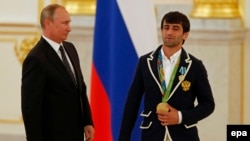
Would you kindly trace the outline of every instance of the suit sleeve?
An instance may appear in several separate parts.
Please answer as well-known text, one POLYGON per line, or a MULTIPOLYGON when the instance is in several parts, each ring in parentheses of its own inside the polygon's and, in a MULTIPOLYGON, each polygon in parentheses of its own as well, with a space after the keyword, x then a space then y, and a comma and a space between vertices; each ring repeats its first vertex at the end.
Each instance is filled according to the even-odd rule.
MULTIPOLYGON (((92 125, 93 126, 92 114, 91 111, 87 95, 86 88, 81 95, 82 95, 81 97, 81 101, 83 102, 81 102, 83 110, 83 118, 84 126, 88 125, 92 125)), ((84 81, 83 84, 84 85, 85 85, 84 81)), ((85 86, 84 86, 85 88, 87 87, 85 86)))
POLYGON ((87 91, 86 84, 85 84, 81 69, 80 64, 79 56, 78 55, 77 51, 75 47, 72 43, 69 43, 71 47, 69 47, 73 50, 71 50, 74 55, 74 56, 76 59, 74 60, 78 67, 76 68, 80 69, 78 71, 80 75, 81 78, 80 79, 82 85, 80 86, 82 91, 81 90, 80 96, 81 94, 80 98, 82 111, 83 118, 83 122, 84 126, 89 125, 93 125, 92 115, 90 106, 87 95, 87 91))
POLYGON ((123 114, 123 117, 121 126, 120 130, 119 141, 129 141, 131 137, 131 134, 135 124, 137 117, 140 105, 144 90, 143 80, 142 71, 141 65, 142 59, 140 59, 135 72, 134 78, 127 97, 123 114))
POLYGON ((196 70, 195 85, 193 89, 194 92, 197 98, 197 100, 198 104, 192 109, 186 110, 181 111, 183 116, 183 123, 188 126, 194 124, 200 120, 201 120, 205 118, 211 114, 214 110, 215 106, 214 99, 212 93, 212 92, 208 79, 207 72, 204 66, 201 61, 198 61, 196 70))
POLYGON ((43 74, 43 70, 37 58, 30 56, 28 56, 24 62, 23 65, 22 72, 22 76, 21 97, 21 108, 27 137, 27 141, 41 141, 43 140, 42 129, 42 113, 43 95, 44 91, 43 89, 45 81, 45 78, 43 74))

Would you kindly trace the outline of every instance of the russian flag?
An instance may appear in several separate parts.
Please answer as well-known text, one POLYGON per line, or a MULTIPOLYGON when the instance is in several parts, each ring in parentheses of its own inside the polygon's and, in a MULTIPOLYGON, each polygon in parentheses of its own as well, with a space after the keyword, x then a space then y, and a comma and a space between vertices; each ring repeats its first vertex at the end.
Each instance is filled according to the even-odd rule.
MULTIPOLYGON (((92 65, 90 99, 95 131, 94 141, 114 141, 118 140, 124 105, 133 76, 138 59, 139 56, 155 49, 158 45, 156 19, 153 4, 151 0, 97 0, 96 17, 95 21, 94 38, 93 60, 92 65)), ((139 125, 141 121, 138 120, 133 132, 132 140, 136 141, 140 140, 140 132, 139 125)))

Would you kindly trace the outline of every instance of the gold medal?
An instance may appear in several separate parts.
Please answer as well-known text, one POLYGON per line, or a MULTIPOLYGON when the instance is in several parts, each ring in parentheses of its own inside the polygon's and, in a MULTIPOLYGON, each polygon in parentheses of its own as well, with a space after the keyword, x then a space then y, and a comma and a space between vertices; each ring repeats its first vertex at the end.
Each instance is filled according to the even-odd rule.
POLYGON ((168 109, 167 104, 168 103, 162 102, 158 104, 156 108, 156 112, 161 112, 159 111, 164 112, 169 112, 169 107, 168 109))

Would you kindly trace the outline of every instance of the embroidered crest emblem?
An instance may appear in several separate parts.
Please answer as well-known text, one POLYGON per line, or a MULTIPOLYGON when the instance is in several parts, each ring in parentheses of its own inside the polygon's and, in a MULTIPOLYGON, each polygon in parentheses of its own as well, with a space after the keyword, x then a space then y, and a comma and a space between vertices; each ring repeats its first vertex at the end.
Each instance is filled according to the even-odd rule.
POLYGON ((182 89, 184 91, 188 91, 190 88, 191 84, 192 83, 186 80, 181 83, 182 89))

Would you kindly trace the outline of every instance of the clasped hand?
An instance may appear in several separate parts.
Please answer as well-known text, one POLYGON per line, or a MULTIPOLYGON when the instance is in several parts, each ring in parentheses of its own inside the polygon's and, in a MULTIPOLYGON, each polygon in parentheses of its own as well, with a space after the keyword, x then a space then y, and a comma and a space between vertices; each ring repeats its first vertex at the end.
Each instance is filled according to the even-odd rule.
POLYGON ((175 125, 179 123, 179 121, 178 110, 177 110, 173 107, 171 105, 167 104, 168 108, 169 108, 169 112, 165 112, 161 111, 157 112, 158 119, 161 123, 163 126, 171 125, 175 125))

